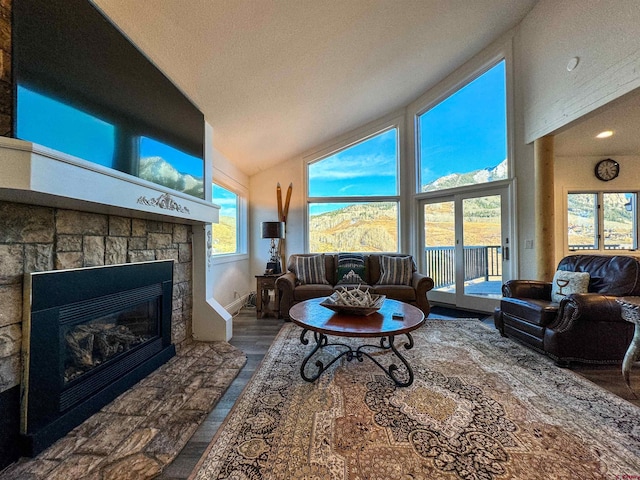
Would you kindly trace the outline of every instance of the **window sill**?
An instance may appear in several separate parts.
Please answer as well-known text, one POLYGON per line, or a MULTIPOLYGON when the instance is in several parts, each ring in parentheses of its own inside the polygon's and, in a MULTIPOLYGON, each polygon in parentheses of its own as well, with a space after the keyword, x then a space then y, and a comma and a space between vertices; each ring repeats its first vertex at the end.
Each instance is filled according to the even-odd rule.
POLYGON ((219 254, 211 256, 211 260, 213 265, 217 265, 236 262, 241 261, 248 260, 249 255, 245 253, 235 253, 233 254, 219 254))

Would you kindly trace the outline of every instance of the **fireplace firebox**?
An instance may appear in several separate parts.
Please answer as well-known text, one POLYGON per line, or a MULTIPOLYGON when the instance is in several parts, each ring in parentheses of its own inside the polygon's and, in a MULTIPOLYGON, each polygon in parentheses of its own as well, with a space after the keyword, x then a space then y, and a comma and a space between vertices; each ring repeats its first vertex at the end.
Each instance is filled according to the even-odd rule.
POLYGON ((171 321, 173 282, 173 261, 169 260, 28 274, 25 279, 25 313, 23 337, 24 360, 21 399, 21 429, 24 455, 34 456, 175 355, 175 346, 171 344, 171 321))

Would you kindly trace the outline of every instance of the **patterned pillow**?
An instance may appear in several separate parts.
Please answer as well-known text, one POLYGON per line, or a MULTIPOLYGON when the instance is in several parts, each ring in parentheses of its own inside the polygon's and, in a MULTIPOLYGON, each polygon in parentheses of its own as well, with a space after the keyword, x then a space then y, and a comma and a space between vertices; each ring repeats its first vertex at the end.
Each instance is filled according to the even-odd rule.
POLYGON ((559 270, 555 273, 552 284, 551 300, 558 303, 565 297, 573 293, 587 293, 589 284, 590 276, 589 272, 575 272, 559 270))
POLYGON ((366 276, 364 255, 357 253, 339 253, 338 257, 337 276, 338 280, 337 284, 364 284, 366 276))
POLYGON ((317 254, 319 255, 307 256, 299 256, 295 257, 292 267, 299 284, 328 284, 326 279, 324 254, 317 254))
POLYGON ((413 270, 413 261, 411 256, 397 257, 382 255, 380 258, 380 262, 381 274, 378 283, 380 285, 411 285, 413 270))

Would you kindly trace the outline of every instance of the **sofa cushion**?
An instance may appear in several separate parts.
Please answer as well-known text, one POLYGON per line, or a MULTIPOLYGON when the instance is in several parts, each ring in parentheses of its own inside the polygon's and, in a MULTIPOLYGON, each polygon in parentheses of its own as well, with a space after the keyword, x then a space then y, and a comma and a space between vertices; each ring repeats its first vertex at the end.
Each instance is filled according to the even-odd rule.
POLYGON ((305 256, 297 256, 293 261, 292 270, 296 277, 300 285, 317 284, 327 284, 325 266, 325 259, 323 254, 317 254, 319 255, 305 256))
POLYGON ((351 285, 366 284, 366 277, 365 258, 363 254, 359 253, 339 253, 337 261, 337 285, 351 285))
POLYGON ((293 294, 293 299, 297 302, 299 302, 315 298, 331 296, 334 290, 332 286, 328 284, 311 284, 309 285, 299 285, 294 289, 293 294))
POLYGON ((380 295, 384 295, 388 298, 405 302, 416 302, 416 290, 412 286, 400 285, 376 285, 372 287, 372 293, 380 295))
POLYGON ((381 271, 380 278, 377 283, 380 285, 411 285, 411 283, 413 272, 413 261, 411 256, 402 256, 404 257, 382 255, 380 259, 380 267, 381 271))
POLYGON ((509 298, 502 298, 500 306, 505 324, 508 323, 508 319, 517 319, 524 324, 536 325, 541 327, 545 327, 555 320, 557 315, 559 305, 548 300, 532 299, 509 298))
POLYGON ((573 272, 561 270, 558 270, 554 275, 552 283, 551 300, 558 303, 565 297, 574 293, 587 293, 589 285, 590 275, 588 272, 573 272))

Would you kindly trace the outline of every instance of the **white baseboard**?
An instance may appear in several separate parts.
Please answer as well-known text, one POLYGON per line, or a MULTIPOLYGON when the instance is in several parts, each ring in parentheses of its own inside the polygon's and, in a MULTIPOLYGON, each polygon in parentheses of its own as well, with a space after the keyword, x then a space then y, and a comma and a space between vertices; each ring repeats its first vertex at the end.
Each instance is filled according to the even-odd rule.
POLYGON ((247 294, 244 295, 236 299, 224 308, 232 315, 234 315, 239 312, 241 308, 245 305, 249 296, 248 292, 247 294))

